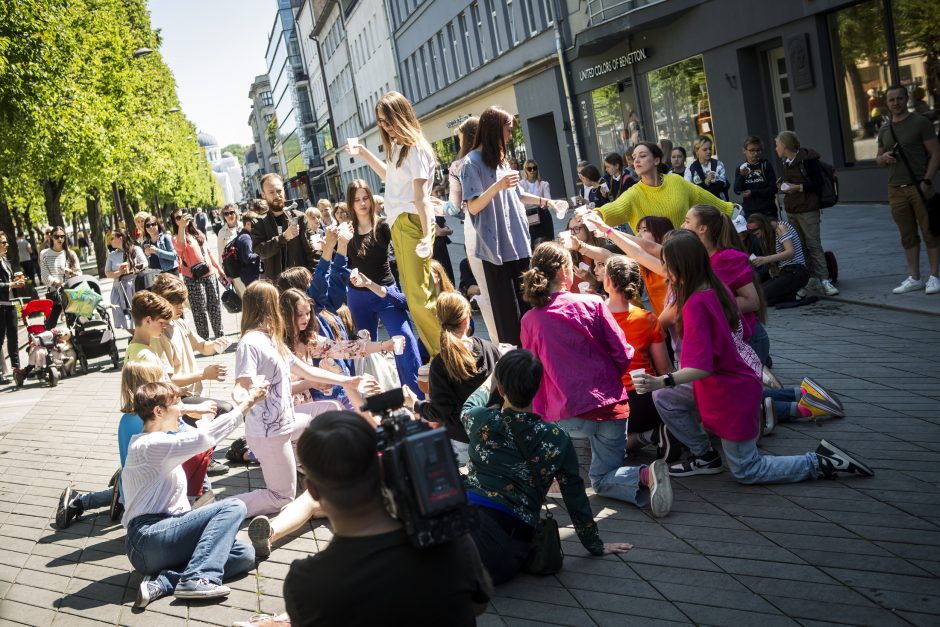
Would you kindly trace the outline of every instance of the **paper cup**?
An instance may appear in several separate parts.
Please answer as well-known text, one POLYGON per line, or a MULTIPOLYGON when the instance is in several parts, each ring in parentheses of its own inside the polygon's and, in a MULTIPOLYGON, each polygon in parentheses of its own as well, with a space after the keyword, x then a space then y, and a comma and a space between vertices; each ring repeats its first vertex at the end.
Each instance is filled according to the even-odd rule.
POLYGON ((579 265, 579 269, 580 269, 585 272, 590 272, 592 269, 590 265, 585 262, 580 262, 579 265))
POLYGON ((586 281, 578 283, 578 288, 580 292, 580 293, 585 294, 589 292, 590 288, 590 283, 586 281))
POLYGON ((631 377, 631 379, 637 376, 646 374, 646 370, 642 368, 632 370, 628 372, 631 377))
POLYGON ((402 335, 396 335, 391 337, 393 344, 393 351, 395 355, 401 355, 404 353, 405 345, 405 337, 402 335))
POLYGON ((430 257, 432 253, 432 249, 431 245, 425 242, 422 242, 417 245, 416 249, 416 253, 419 258, 426 259, 430 257))
POLYGON ((560 220, 564 218, 567 214, 571 204, 564 200, 553 200, 551 202, 556 218, 560 220))
POLYGON ((559 241, 566 249, 570 249, 572 245, 572 236, 570 231, 561 231, 559 234, 559 241))

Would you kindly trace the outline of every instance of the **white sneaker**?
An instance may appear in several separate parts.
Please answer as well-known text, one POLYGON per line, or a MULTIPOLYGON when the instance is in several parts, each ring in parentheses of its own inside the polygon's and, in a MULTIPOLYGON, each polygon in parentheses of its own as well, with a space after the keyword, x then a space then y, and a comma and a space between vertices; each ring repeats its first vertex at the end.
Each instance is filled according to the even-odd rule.
POLYGON ((926 285, 922 279, 915 279, 909 276, 897 287, 892 290, 894 294, 901 294, 924 289, 926 285))
POLYGON ((940 293, 940 277, 934 276, 930 276, 926 284, 926 293, 927 295, 940 293))
POLYGON ((825 279, 820 282, 820 288, 823 293, 827 296, 834 296, 839 294, 839 290, 835 287, 829 279, 825 279))

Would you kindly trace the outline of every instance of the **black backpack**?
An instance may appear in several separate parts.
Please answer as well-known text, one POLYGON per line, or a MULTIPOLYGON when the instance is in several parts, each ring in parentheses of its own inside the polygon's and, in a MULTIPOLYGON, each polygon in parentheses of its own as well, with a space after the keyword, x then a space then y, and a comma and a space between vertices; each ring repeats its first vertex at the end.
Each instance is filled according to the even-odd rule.
MULTIPOLYGON (((839 188, 838 179, 835 168, 830 164, 825 162, 820 159, 818 161, 822 175, 822 187, 819 193, 820 197, 820 209, 831 207, 838 203, 839 199, 839 188)), ((801 173, 806 180, 810 180, 801 160, 800 165, 801 173)))
POLYGON ((236 244, 238 237, 243 233, 240 230, 237 236, 223 248, 222 259, 222 268, 227 278, 235 279, 241 276, 242 263, 238 255, 236 244))

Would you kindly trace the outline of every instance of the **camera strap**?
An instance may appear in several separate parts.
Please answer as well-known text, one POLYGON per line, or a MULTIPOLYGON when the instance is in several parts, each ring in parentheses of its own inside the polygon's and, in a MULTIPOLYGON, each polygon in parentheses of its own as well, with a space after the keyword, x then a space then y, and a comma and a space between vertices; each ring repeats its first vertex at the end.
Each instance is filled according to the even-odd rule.
POLYGON ((544 507, 547 518, 553 518, 547 502, 547 491, 544 487, 536 467, 532 464, 528 449, 524 443, 524 439, 519 433, 514 426, 515 420, 513 416, 505 417, 504 415, 503 419, 507 424, 517 446, 523 456, 524 460, 530 471, 541 501, 541 507, 544 507))
POLYGON ((893 123, 889 123, 888 128, 891 133, 897 147, 897 152, 905 166, 911 178, 912 184, 918 193, 925 207, 927 206, 927 199, 923 191, 920 186, 920 184, 906 155, 903 147, 900 143, 893 127, 893 123))

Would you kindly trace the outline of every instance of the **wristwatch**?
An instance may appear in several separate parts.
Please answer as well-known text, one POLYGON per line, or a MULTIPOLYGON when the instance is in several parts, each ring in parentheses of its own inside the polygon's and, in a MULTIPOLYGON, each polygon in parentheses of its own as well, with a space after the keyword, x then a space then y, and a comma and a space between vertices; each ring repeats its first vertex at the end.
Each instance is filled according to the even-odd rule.
POLYGON ((663 382, 665 387, 676 387, 676 382, 672 374, 669 373, 663 376, 663 382))

